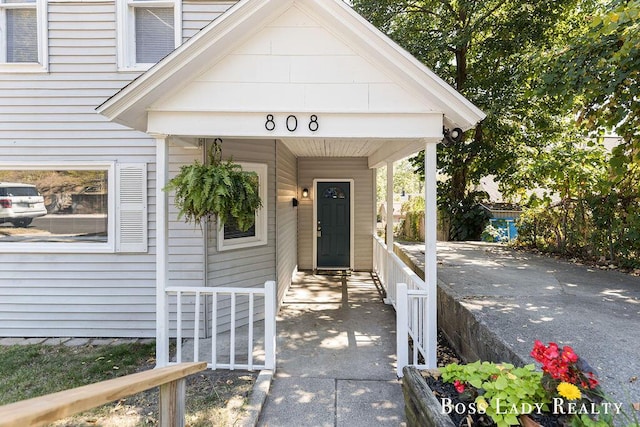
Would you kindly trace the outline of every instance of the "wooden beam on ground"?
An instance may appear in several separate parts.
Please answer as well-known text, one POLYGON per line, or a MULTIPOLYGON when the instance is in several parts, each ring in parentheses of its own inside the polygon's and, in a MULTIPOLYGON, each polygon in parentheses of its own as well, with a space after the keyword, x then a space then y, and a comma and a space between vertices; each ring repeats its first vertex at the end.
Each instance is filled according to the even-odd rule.
POLYGON ((161 390, 161 416, 165 416, 160 425, 165 426, 181 426, 184 422, 184 378, 192 374, 205 370, 207 366, 207 362, 193 362, 169 366, 129 375, 51 394, 17 402, 0 407, 0 427, 21 427, 46 425, 58 420, 155 387, 174 384, 161 390), (178 421, 179 416, 183 417, 178 421))

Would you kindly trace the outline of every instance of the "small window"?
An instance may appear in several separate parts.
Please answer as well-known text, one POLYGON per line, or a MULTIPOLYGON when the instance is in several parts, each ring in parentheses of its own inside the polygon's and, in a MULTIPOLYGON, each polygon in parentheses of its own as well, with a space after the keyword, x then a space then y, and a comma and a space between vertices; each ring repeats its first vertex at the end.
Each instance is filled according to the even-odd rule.
POLYGON ((44 71, 47 65, 46 16, 46 2, 42 0, 0 0, 0 70, 7 71, 44 71))
POLYGON ((238 162, 243 170, 250 173, 256 173, 258 177, 259 192, 262 202, 262 206, 256 213, 256 217, 254 226, 245 231, 240 230, 234 223, 230 222, 219 225, 218 236, 218 250, 222 251, 226 250, 258 246, 267 244, 267 164, 262 164, 238 162))
POLYGON ((323 198, 334 199, 345 199, 346 197, 345 193, 343 189, 339 187, 330 187, 325 190, 323 194, 323 198))
POLYGON ((146 69, 159 61, 175 49, 180 42, 181 34, 181 1, 119 0, 118 39, 119 55, 118 60, 120 68, 129 69, 146 69))

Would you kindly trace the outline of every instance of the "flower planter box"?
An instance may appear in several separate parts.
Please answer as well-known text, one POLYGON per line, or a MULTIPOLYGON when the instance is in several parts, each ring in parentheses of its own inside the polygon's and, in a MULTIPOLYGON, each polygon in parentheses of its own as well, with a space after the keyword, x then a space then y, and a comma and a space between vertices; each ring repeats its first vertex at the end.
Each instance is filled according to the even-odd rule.
POLYGON ((442 413, 442 407, 434 395, 419 371, 414 367, 408 366, 403 369, 404 376, 402 380, 402 384, 405 403, 405 413, 408 427, 456 427, 448 415, 442 413))

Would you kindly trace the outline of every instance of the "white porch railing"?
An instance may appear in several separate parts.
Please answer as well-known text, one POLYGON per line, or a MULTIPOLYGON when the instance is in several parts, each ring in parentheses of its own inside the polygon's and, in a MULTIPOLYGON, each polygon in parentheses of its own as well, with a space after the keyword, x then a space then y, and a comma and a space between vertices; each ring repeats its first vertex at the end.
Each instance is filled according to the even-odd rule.
POLYGON ((397 373, 399 377, 403 377, 402 370, 404 366, 413 365, 420 369, 431 367, 426 365, 427 356, 430 346, 437 344, 429 342, 428 303, 429 293, 424 281, 418 276, 394 253, 389 251, 386 244, 379 237, 374 235, 374 269, 387 294, 387 302, 393 305, 396 311, 397 331, 397 373), (411 342, 412 352, 411 361, 409 357, 409 342, 411 342))
POLYGON ((248 370, 265 369, 275 370, 276 344, 276 283, 268 280, 263 288, 197 287, 166 287, 167 297, 175 307, 176 350, 175 363, 181 363, 185 357, 195 362, 207 356, 207 369, 244 369, 248 370), (202 324, 207 324, 201 316, 209 314, 210 349, 200 348, 202 324), (187 347, 183 342, 185 329, 189 331, 189 338, 193 340, 193 348, 189 357, 183 355, 183 347, 187 347), (264 304, 264 320, 256 318, 257 302, 261 299, 264 304), (226 325, 224 333, 220 331, 222 325, 226 325))

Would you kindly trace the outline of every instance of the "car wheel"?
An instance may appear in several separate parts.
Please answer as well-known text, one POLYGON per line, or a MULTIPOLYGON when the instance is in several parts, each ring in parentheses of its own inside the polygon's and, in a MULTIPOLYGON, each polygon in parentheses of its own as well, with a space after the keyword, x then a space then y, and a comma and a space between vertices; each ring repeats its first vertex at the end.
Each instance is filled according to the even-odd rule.
POLYGON ((22 219, 14 220, 13 223, 15 227, 24 228, 28 227, 31 224, 32 220, 31 218, 20 218, 22 219))

